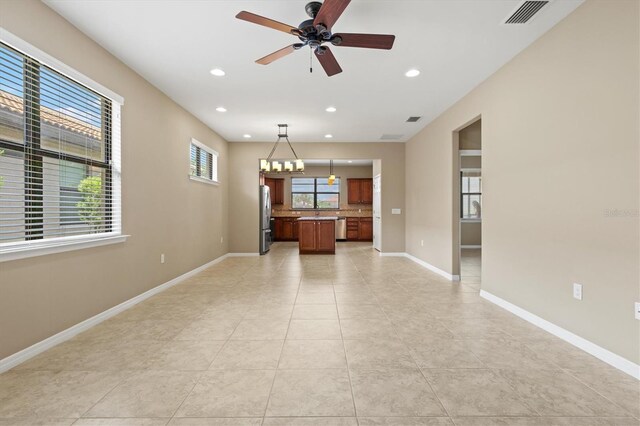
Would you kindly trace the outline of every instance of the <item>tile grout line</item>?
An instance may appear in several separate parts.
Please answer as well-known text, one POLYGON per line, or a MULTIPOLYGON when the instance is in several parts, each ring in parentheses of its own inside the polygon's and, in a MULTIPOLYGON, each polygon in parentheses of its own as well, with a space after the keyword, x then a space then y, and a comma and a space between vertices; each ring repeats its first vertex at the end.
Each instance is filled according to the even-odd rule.
POLYGON ((270 388, 265 406, 262 420, 261 424, 265 424, 264 423, 271 398, 271 396, 277 375, 279 370, 280 362, 282 358, 282 354, 284 350, 284 346, 286 343, 292 319, 293 315, 293 311, 295 308, 295 302, 297 299, 299 294, 303 276, 304 270, 303 270, 300 276, 296 293, 296 296, 294 300, 294 306, 290 315, 288 324, 283 341, 278 360, 270 388))
MULTIPOLYGON (((206 370, 203 370, 198 377, 198 378, 191 389, 180 403, 170 418, 167 424, 173 419, 185 402, 193 392, 195 388, 200 382, 215 360, 224 347, 225 347, 231 336, 235 331, 242 320, 240 320, 234 328, 233 332, 231 332, 225 341, 225 343, 221 346, 213 357, 206 370)), ((221 264, 228 260, 226 259, 219 263, 221 264)))
MULTIPOLYGON (((343 334, 341 323, 341 318, 340 313, 338 307, 336 294, 335 289, 334 281, 332 279, 332 287, 334 299, 336 303, 336 310, 338 321, 345 359, 346 366, 349 383, 350 390, 351 392, 354 415, 356 419, 356 423, 359 425, 358 415, 353 388, 351 373, 349 366, 345 341, 343 334)), ((350 256, 348 256, 350 262, 355 266, 350 256)), ((363 278, 361 273, 358 271, 361 278, 363 278)))
POLYGON ((640 416, 636 416, 624 407, 621 406, 614 401, 607 397, 585 382, 573 374, 571 370, 563 367, 560 367, 563 372, 567 374, 576 381, 580 383, 597 394, 625 412, 627 413, 633 418, 640 421, 640 416))
MULTIPOLYGON (((418 363, 407 346, 403 338, 399 339, 409 354, 420 374, 424 379, 433 394, 449 419, 455 424, 450 414, 433 388, 431 384, 418 364, 418 363)), ((395 330, 397 335, 397 328, 393 321, 389 317, 385 310, 381 309, 394 330, 395 330)))

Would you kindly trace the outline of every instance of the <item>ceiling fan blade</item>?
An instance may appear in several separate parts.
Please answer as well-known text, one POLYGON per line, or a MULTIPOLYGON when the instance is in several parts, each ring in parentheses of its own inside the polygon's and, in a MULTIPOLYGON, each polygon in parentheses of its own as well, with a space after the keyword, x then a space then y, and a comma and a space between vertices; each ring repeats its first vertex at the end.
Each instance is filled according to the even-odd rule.
POLYGON ((336 46, 364 48, 383 49, 388 50, 392 48, 395 40, 395 35, 368 34, 346 33, 333 34, 335 39, 339 38, 343 41, 339 43, 334 43, 336 46))
POLYGON ((280 31, 291 34, 295 34, 298 30, 298 28, 258 15, 245 11, 240 11, 236 16, 236 18, 242 20, 260 25, 274 29, 280 31))
POLYGON ((267 65, 274 61, 292 53, 296 50, 293 44, 285 47, 270 54, 255 61, 257 64, 267 65))
POLYGON ((335 23, 339 18, 349 4, 351 0, 325 0, 317 14, 314 20, 314 27, 320 24, 324 25, 327 29, 331 29, 335 23))
POLYGON ((316 49, 315 54, 323 68, 328 76, 332 76, 342 72, 341 68, 330 49, 328 47, 322 46, 323 52, 321 55, 316 49))

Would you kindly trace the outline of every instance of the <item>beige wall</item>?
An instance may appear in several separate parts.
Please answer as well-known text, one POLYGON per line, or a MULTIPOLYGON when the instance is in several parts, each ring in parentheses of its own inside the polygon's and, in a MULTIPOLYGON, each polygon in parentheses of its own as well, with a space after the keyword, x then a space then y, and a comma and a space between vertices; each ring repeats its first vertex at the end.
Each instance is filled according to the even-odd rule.
POLYGON ((463 168, 481 168, 481 156, 461 156, 460 161, 460 167, 463 168))
MULTIPOLYGON (((334 173, 337 178, 340 178, 340 208, 360 208, 370 210, 372 205, 348 205, 348 196, 347 179, 352 178, 372 178, 372 166, 334 166, 334 173)), ((325 166, 321 167, 317 166, 305 166, 305 175, 300 175, 296 174, 292 175, 282 173, 280 174, 268 174, 267 177, 280 178, 284 178, 284 204, 272 206, 276 209, 291 209, 291 177, 328 177, 329 173, 329 167, 325 166)))
POLYGON ((478 120, 468 126, 464 128, 459 131, 459 150, 482 150, 481 127, 481 120, 478 120))
POLYGON ((419 133, 406 146, 407 217, 406 244, 408 252, 447 271, 453 271, 452 224, 456 219, 450 182, 454 167, 452 132, 481 114, 482 118, 483 216, 482 288, 502 298, 636 363, 640 362, 640 322, 633 317, 633 301, 640 301, 639 251, 639 3, 635 0, 588 1, 419 133), (584 298, 581 302, 572 298, 572 282, 584 284, 584 298), (608 216, 607 211, 620 211, 619 217, 608 216), (420 194, 414 203, 409 194, 420 194), (425 247, 420 247, 419 240, 425 239, 425 247))
POLYGON ((39 1, 2 1, 0 17, 0 26, 124 97, 125 104, 122 110, 122 159, 123 232, 132 235, 126 243, 0 263, 0 359, 16 352, 224 254, 228 251, 228 149, 225 141, 39 1), (222 185, 216 186, 189 181, 188 145, 192 136, 220 152, 219 174, 222 185), (166 263, 161 265, 159 261, 161 252, 166 254, 166 263))
POLYGON ((481 245, 482 243, 481 233, 482 223, 480 222, 460 222, 460 241, 461 245, 481 245))
MULTIPOLYGON (((405 202, 405 175, 404 171, 405 157, 405 143, 295 143, 295 135, 290 137, 300 158, 307 159, 380 159, 382 198, 382 252, 404 252, 405 230, 404 206, 405 202), (402 215, 391 215, 391 208, 402 208, 402 215)), ((229 170, 230 192, 230 223, 229 228, 231 252, 245 252, 254 253, 258 251, 258 235, 259 213, 258 206, 259 158, 265 158, 273 145, 268 143, 242 142, 229 144, 230 156, 229 170)), ((274 157, 286 157, 288 148, 280 146, 274 157)), ((374 161, 374 170, 378 167, 374 161)))

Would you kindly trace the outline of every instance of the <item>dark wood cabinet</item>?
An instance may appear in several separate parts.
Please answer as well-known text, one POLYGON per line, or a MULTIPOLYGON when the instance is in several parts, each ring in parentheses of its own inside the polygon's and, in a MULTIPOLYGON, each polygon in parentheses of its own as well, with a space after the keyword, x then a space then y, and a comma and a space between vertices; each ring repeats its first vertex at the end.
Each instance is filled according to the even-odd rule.
POLYGON ((273 241, 280 241, 283 233, 283 222, 282 218, 274 218, 274 229, 272 237, 273 241))
POLYGON ((373 179, 361 179, 361 198, 362 204, 373 204, 373 179))
POLYGON ((347 240, 351 241, 355 241, 359 240, 359 218, 355 217, 348 217, 347 220, 347 240))
POLYGON ((373 223, 372 218, 360 218, 359 229, 359 239, 365 241, 373 241, 373 223))
POLYGON ((373 198, 373 180, 369 178, 359 178, 357 179, 353 178, 351 179, 347 179, 348 199, 348 204, 372 204, 373 198))
POLYGON ((265 185, 269 187, 270 189, 271 204, 274 205, 280 204, 284 204, 284 178, 271 178, 265 177, 264 182, 265 180, 265 185))
POLYGON ((347 179, 348 199, 348 204, 359 204, 361 199, 361 185, 359 179, 347 179))
POLYGON ((299 250, 300 254, 335 254, 335 220, 302 220, 298 221, 299 237, 299 250))
POLYGON ((285 220, 283 221, 282 232, 282 239, 286 240, 290 240, 293 239, 293 231, 294 223, 290 220, 285 220))
POLYGON ((316 229, 316 241, 317 251, 326 253, 328 252, 335 253, 335 221, 318 221, 316 229))
POLYGON ((347 241, 373 241, 373 223, 372 218, 368 217, 347 217, 347 241))
POLYGON ((298 241, 298 225, 297 218, 291 217, 277 217, 273 219, 275 223, 274 229, 274 233, 273 237, 274 241, 298 241))

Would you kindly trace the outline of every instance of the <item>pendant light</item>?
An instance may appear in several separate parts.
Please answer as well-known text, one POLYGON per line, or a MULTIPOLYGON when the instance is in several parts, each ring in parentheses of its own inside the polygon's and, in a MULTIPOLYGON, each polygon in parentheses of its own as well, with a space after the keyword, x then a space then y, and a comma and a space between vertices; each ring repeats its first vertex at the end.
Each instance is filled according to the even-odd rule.
POLYGON ((263 173, 274 172, 279 173, 283 171, 290 173, 295 172, 304 172, 304 164, 303 160, 299 159, 288 137, 288 124, 278 124, 279 129, 278 138, 267 158, 267 159, 260 159, 260 171, 263 173), (285 139, 295 158, 291 160, 285 160, 281 163, 276 160, 271 161, 274 154, 281 139, 285 139))
POLYGON ((333 160, 330 160, 330 172, 328 180, 328 185, 333 185, 335 181, 335 175, 333 169, 333 160))

